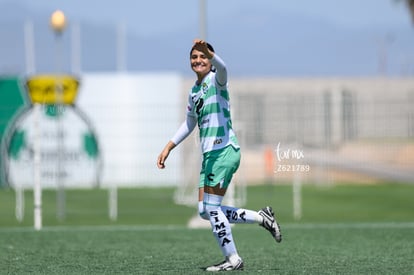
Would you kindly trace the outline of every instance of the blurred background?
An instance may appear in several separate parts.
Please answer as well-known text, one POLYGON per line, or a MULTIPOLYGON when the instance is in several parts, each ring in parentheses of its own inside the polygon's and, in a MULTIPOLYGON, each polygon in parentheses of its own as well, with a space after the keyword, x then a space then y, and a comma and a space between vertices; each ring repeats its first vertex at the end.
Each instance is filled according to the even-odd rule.
POLYGON ((218 49, 228 64, 232 77, 237 76, 307 77, 312 76, 405 76, 413 74, 414 58, 411 48, 413 27, 408 6, 403 0, 367 0, 362 3, 356 0, 332 2, 327 0, 297 1, 262 0, 258 2, 229 0, 223 3, 217 0, 147 1, 125 1, 118 3, 111 1, 66 1, 62 0, 34 2, 29 0, 1 0, 1 35, 2 39, 0 72, 4 74, 22 73, 27 71, 48 72, 55 70, 54 47, 54 35, 49 26, 50 15, 59 8, 66 14, 67 26, 62 35, 65 45, 63 57, 65 71, 103 71, 110 72, 122 69, 130 71, 159 71, 172 70, 186 76, 193 76, 186 61, 191 43, 195 37, 204 36, 218 49), (34 51, 33 64, 27 68, 26 51, 34 51))
POLYGON ((235 203, 243 204, 245 186, 255 184, 313 184, 395 182, 414 183, 414 28, 411 1, 394 0, 336 1, 321 0, 303 1, 262 0, 258 1, 233 0, 131 1, 62 1, 0 0, 0 96, 1 186, 21 189, 32 188, 35 177, 47 188, 174 186, 177 190, 175 196, 177 202, 194 205, 200 155, 195 133, 170 156, 168 168, 160 172, 155 166, 157 155, 184 119, 187 94, 195 79, 189 65, 189 52, 194 38, 200 37, 209 41, 227 64, 234 124, 243 150, 242 164, 229 197, 235 203), (51 14, 60 9, 65 15, 65 27, 61 30, 52 29, 51 14), (64 97, 55 96, 51 101, 45 100, 47 94, 59 94, 59 86, 64 97), (44 102, 35 99, 36 93, 42 94, 44 102), (53 112, 53 106, 60 106, 64 111, 53 112), (73 93, 72 102, 62 99, 73 93), (59 75, 70 76, 67 84, 59 75), (36 166, 36 151, 39 158, 36 166))

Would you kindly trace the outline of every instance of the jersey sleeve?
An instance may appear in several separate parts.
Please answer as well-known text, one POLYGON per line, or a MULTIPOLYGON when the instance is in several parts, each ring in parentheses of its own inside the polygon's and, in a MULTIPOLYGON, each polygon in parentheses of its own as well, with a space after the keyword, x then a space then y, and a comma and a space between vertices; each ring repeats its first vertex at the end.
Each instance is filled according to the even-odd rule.
POLYGON ((227 71, 226 66, 223 60, 216 54, 214 54, 213 58, 210 60, 212 64, 216 69, 216 77, 215 75, 216 82, 218 85, 218 87, 223 88, 227 86, 227 71))
POLYGON ((180 144, 193 130, 195 128, 197 121, 195 117, 189 116, 187 115, 186 119, 179 128, 175 134, 172 138, 171 141, 176 145, 180 144))
POLYGON ((186 114, 186 119, 181 125, 175 134, 171 139, 172 142, 177 145, 183 141, 193 130, 197 124, 197 117, 195 109, 195 103, 193 102, 191 92, 188 97, 188 100, 186 114))

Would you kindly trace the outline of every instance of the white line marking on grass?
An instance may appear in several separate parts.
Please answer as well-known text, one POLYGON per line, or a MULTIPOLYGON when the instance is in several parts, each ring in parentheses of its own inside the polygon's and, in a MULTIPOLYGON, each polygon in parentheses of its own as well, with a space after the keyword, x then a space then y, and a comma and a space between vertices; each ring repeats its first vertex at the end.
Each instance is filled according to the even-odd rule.
MULTIPOLYGON (((43 227, 41 231, 48 232, 80 231, 103 231, 101 232, 110 231, 164 231, 187 230, 211 230, 209 229, 190 229, 183 225, 97 225, 95 226, 49 226, 43 227)), ((374 223, 295 223, 281 224, 282 229, 349 229, 367 229, 371 228, 376 229, 384 228, 399 229, 414 228, 414 222, 378 222, 374 223)), ((26 232, 35 231, 33 227, 4 227, 0 228, 0 232, 26 232)), ((253 226, 236 225, 237 230, 242 229, 257 229, 253 226)))
POLYGON ((389 228, 393 229, 402 228, 414 228, 414 222, 356 222, 354 223, 350 222, 348 223, 293 223, 282 226, 282 228, 299 229, 334 229, 338 228, 339 229, 367 229, 371 228, 375 229, 384 228, 389 228))
MULTIPOLYGON (((181 230, 186 228, 185 226, 175 225, 96 225, 90 226, 47 226, 43 227, 40 231, 50 232, 71 231, 150 231, 155 230, 153 231, 170 230, 181 230)), ((0 232, 26 232, 35 231, 33 227, 8 227, 4 228, 0 228, 0 232)))

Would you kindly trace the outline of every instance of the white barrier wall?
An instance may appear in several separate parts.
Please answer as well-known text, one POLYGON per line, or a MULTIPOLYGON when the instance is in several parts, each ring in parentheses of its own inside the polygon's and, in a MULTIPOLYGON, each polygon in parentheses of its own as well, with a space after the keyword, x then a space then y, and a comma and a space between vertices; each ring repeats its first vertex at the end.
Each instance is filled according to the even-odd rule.
POLYGON ((101 181, 101 186, 116 184, 120 186, 140 186, 173 185, 180 181, 181 172, 179 163, 180 157, 180 151, 178 147, 169 157, 166 170, 159 170, 156 166, 156 159, 166 143, 175 132, 180 123, 180 115, 181 87, 182 79, 175 73, 159 73, 155 74, 139 73, 116 74, 112 73, 93 73, 91 74, 84 74, 80 80, 80 90, 76 105, 88 116, 95 130, 97 136, 103 163, 101 181))

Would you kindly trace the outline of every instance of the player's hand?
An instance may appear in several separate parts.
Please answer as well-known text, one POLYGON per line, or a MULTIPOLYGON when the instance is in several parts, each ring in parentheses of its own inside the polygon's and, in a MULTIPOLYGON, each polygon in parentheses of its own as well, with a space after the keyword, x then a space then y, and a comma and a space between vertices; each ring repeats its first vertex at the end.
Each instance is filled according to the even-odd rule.
POLYGON ((165 162, 169 155, 172 149, 174 149, 176 145, 171 141, 169 141, 163 150, 158 157, 157 162, 157 167, 160 169, 164 169, 165 167, 165 162))
POLYGON ((169 150, 164 149, 160 154, 158 157, 157 162, 157 167, 160 169, 164 169, 165 167, 165 162, 168 157, 169 153, 169 150))
POLYGON ((213 53, 209 50, 207 46, 207 42, 201 39, 196 39, 192 42, 194 43, 193 48, 204 53, 208 59, 211 59, 213 57, 214 53, 213 53))

